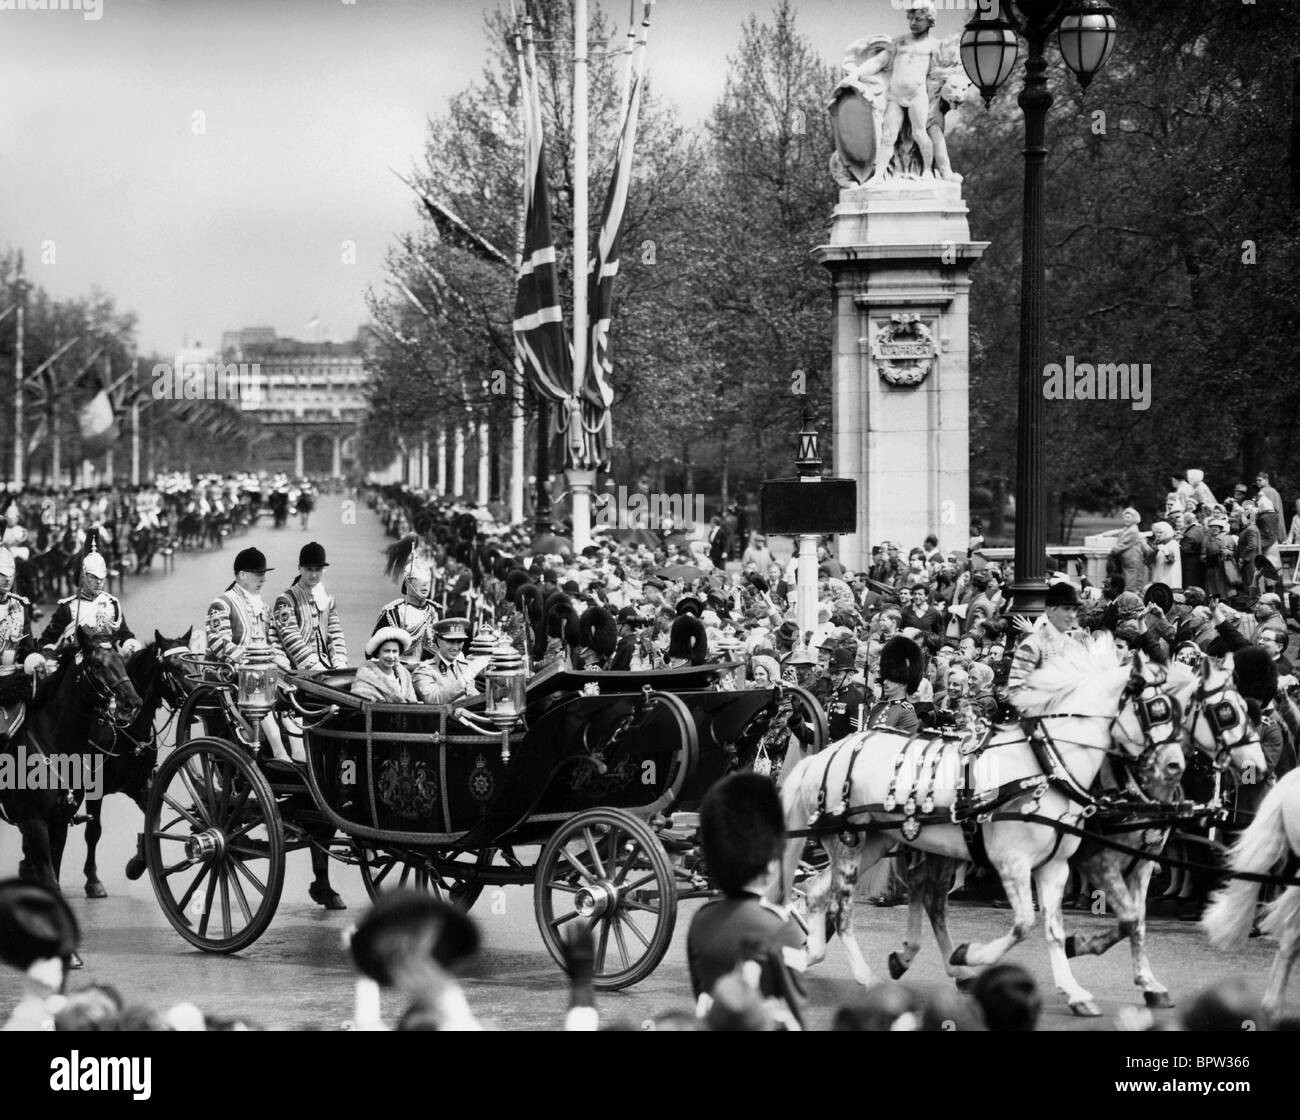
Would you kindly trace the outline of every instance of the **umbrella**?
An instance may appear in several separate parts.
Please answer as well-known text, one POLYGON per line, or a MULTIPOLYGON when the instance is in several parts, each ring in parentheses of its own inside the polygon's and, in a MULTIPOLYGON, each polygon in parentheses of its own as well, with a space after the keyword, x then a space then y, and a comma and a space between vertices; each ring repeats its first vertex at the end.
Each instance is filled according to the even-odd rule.
POLYGON ((633 545, 643 544, 652 549, 660 548, 661 543, 659 535, 651 530, 642 528, 612 529, 607 536, 622 543, 633 545))
POLYGON ((530 544, 528 550, 533 555, 548 553, 559 555, 572 555, 573 548, 571 539, 559 535, 546 533, 536 537, 530 544))
POLYGON ((693 565, 679 563, 670 565, 658 570, 654 574, 664 579, 689 581, 705 577, 708 573, 703 569, 693 565))

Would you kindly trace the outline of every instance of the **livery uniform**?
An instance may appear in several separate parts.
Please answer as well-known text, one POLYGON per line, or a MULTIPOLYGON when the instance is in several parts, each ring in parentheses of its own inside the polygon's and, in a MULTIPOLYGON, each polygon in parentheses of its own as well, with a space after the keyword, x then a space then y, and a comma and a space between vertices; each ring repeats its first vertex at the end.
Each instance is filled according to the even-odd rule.
MULTIPOLYGON (((251 595, 237 584, 212 601, 208 607, 205 625, 208 657, 236 665, 245 660, 250 646, 265 646, 269 644, 266 606, 260 596, 251 595)), ((286 667, 280 660, 283 655, 277 652, 277 662, 286 667)))
POLYGON ((1057 629, 1046 616, 1041 616, 1035 623, 1033 627, 1017 646, 1008 676, 1007 687, 1011 702, 1015 703, 1017 692, 1025 685, 1030 674, 1053 657, 1077 643, 1076 631, 1063 632, 1057 629))
POLYGON ((319 583, 310 591, 300 583, 295 583, 276 598, 272 612, 272 643, 279 661, 282 656, 293 669, 308 671, 344 668, 347 664, 346 643, 335 601, 319 583))

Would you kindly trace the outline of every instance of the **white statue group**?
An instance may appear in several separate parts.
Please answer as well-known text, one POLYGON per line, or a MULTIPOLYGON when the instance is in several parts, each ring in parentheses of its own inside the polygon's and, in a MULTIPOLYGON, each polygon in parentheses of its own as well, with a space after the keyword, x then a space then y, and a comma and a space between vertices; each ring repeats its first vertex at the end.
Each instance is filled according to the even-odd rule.
POLYGON ((873 135, 856 139, 844 134, 854 126, 837 119, 837 153, 832 158, 832 171, 842 186, 880 185, 890 179, 935 177, 956 183, 962 180, 949 163, 944 133, 944 116, 948 109, 964 101, 973 87, 960 62, 959 35, 942 41, 934 36, 935 14, 933 0, 910 0, 906 13, 910 32, 899 36, 869 35, 849 45, 841 68, 845 76, 834 93, 831 105, 833 114, 843 98, 857 94, 870 104, 874 121, 873 135), (873 150, 874 160, 863 159, 864 149, 873 150))

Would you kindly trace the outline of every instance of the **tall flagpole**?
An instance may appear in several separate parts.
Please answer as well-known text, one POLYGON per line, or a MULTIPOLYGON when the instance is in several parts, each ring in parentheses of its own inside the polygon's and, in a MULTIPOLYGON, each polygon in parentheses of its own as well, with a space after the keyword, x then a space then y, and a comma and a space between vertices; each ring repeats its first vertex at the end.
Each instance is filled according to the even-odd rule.
POLYGON ((583 435, 579 393, 586 376, 589 323, 587 301, 588 266, 588 68, 587 51, 588 11, 587 0, 574 0, 574 71, 573 94, 574 172, 572 277, 574 288, 573 315, 573 395, 569 403, 568 434, 571 468, 566 472, 571 499, 574 552, 579 553, 591 543, 590 506, 595 470, 582 470, 574 455, 582 453, 583 435))
POLYGON ((26 296, 26 288, 23 273, 23 257, 20 250, 17 259, 15 341, 14 443, 13 452, 13 480, 17 490, 22 490, 25 482, 25 430, 23 414, 24 408, 24 323, 26 296))
MULTIPOLYGON (((520 525, 524 519, 525 447, 526 432, 524 406, 524 366, 522 357, 516 346, 514 360, 514 381, 511 392, 511 446, 509 516, 512 525, 520 525)), ((516 278, 521 270, 526 231, 526 200, 529 188, 528 182, 529 166, 526 158, 522 161, 524 185, 518 210, 515 264, 516 278)), ((511 0, 511 15, 515 30, 514 47, 519 70, 521 107, 525 117, 523 136, 527 145, 527 75, 525 71, 518 19, 513 0, 511 0)))

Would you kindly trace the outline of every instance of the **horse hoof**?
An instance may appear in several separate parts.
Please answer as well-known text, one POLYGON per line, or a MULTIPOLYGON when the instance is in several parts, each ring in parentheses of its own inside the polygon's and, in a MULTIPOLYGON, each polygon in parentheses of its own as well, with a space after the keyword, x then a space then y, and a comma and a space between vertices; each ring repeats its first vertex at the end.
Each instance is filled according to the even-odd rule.
POLYGON ((316 902, 328 910, 338 911, 347 909, 346 904, 337 893, 327 886, 319 885, 314 882, 309 886, 309 894, 312 900, 316 902))
POLYGON ((1102 1013, 1093 1000, 1089 999, 1070 1004, 1071 1011, 1078 1017, 1101 1017, 1102 1013))
POLYGON ((888 969, 891 979, 897 980, 901 979, 908 969, 908 965, 904 963, 896 952, 890 952, 888 959, 888 969))
POLYGON ((1070 935, 1065 939, 1064 946, 1064 952, 1067 959, 1071 959, 1075 957, 1077 952, 1076 935, 1070 935))
POLYGON ((970 946, 969 943, 962 943, 955 948, 948 962, 954 966, 963 966, 967 965, 967 957, 970 946))
POLYGON ((125 871, 126 877, 131 881, 135 881, 141 878, 147 869, 145 860, 139 856, 135 856, 128 861, 125 871))
POLYGON ((84 968, 84 962, 78 953, 74 950, 70 957, 68 966, 70 970, 79 970, 84 968))
POLYGON ((955 984, 958 991, 964 994, 968 994, 974 990, 976 978, 975 976, 959 978, 955 980, 955 984))
POLYGON ((86 882, 85 891, 86 897, 94 899, 106 898, 108 894, 102 882, 98 880, 86 882))
POLYGON ((1145 1003, 1148 1008, 1163 1009, 1173 1008, 1175 1004, 1170 995, 1167 991, 1144 991, 1143 995, 1145 1003))

